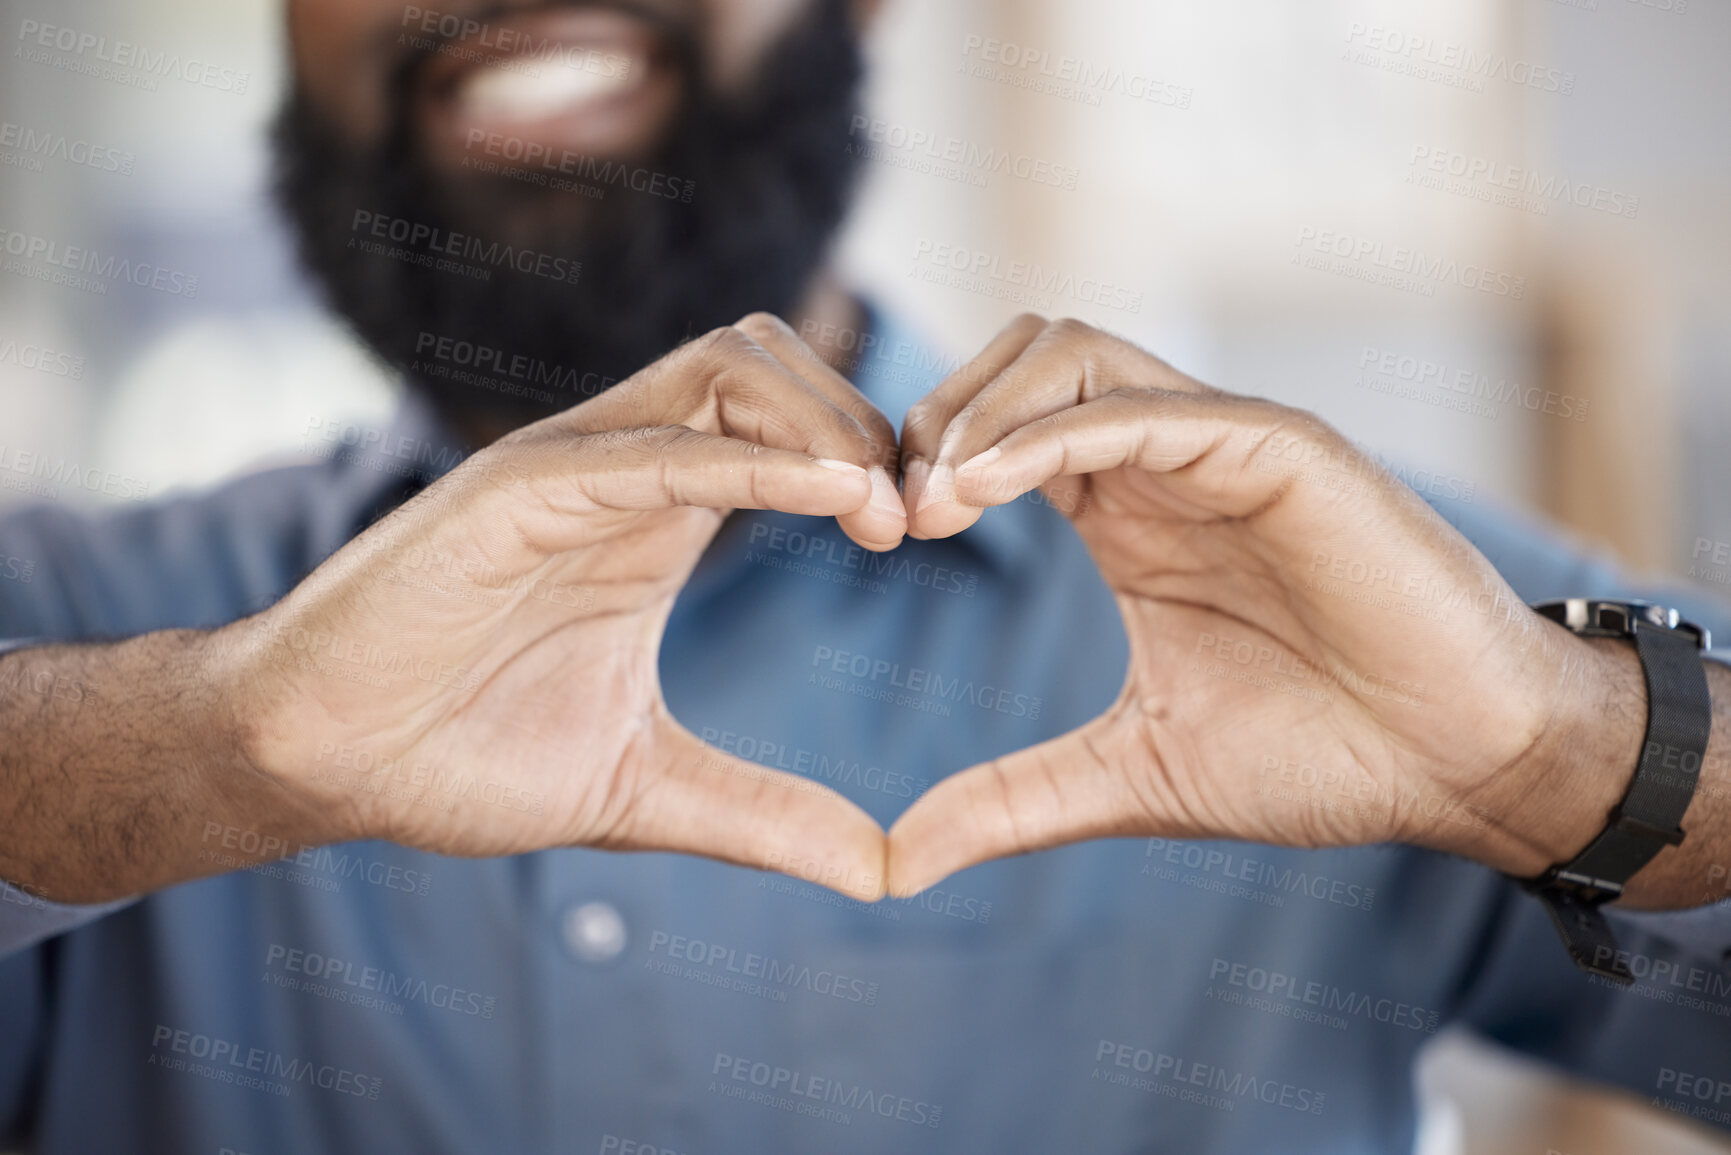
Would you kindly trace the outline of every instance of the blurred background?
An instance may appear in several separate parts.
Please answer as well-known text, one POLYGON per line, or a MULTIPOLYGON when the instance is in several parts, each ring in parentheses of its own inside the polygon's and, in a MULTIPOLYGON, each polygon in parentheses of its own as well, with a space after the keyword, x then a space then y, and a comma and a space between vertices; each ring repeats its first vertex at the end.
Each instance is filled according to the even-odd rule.
MULTIPOLYGON (((854 282, 909 317, 950 352, 968 353, 1022 308, 1079 316, 1145 345, 1206 382, 1312 408, 1425 486, 1532 511, 1639 569, 1731 592, 1731 200, 1731 6, 1715 0, 1261 0, 944 0, 888 0, 873 39, 870 113, 880 137, 841 257, 854 282), (1043 161, 1032 177, 933 161, 919 137, 1043 161)), ((0 510, 42 500, 90 506, 157 496, 305 455, 326 442, 307 431, 331 419, 381 420, 399 389, 324 314, 297 272, 266 197, 266 127, 283 77, 279 5, 197 0, 3 0, 0 109, 0 510), (226 87, 76 73, 18 50, 23 20, 69 26, 209 60, 234 74, 226 87), (14 254, 22 236, 81 246, 167 269, 180 292, 120 283, 53 284, 14 254), (44 132, 67 140, 60 151, 29 148, 44 132)), ((1421 1074, 1430 1107, 1424 1154, 1731 1151, 1706 1131, 1630 1098, 1568 1083, 1465 1037, 1443 1036, 1421 1074)))

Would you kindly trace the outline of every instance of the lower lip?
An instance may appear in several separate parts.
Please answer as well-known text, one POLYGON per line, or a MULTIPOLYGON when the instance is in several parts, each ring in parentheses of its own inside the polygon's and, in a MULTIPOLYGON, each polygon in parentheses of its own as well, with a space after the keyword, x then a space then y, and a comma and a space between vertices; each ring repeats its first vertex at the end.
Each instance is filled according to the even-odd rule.
POLYGON ((483 28, 464 38, 446 42, 426 67, 420 94, 423 129, 435 158, 452 167, 485 169, 488 162, 515 167, 534 162, 557 161, 563 153, 632 160, 650 151, 673 112, 679 89, 678 71, 664 58, 664 44, 648 23, 614 9, 578 8, 538 14, 483 28))

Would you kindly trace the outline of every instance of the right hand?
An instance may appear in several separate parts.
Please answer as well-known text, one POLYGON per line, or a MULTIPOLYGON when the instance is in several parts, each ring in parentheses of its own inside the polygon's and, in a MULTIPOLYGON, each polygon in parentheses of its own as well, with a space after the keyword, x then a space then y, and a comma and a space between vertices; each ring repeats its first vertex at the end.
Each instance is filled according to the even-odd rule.
POLYGON ((590 401, 517 431, 479 452, 340 550, 273 608, 227 629, 224 661, 249 759, 289 804, 321 817, 323 839, 380 838, 448 855, 495 856, 566 846, 685 852, 795 874, 869 900, 883 890, 883 832, 869 816, 831 789, 730 756, 703 743, 670 716, 656 670, 660 641, 673 601, 729 509, 752 508, 831 517, 862 547, 886 551, 901 542, 907 519, 896 486, 897 439, 887 419, 777 318, 758 313, 688 344, 590 401))

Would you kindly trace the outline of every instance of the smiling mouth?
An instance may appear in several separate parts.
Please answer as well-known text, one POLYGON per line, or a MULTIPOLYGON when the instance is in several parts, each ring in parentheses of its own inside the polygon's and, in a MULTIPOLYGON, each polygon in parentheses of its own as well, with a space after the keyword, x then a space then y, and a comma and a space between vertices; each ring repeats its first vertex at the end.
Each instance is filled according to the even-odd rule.
POLYGON ((440 41, 428 59, 417 94, 422 131, 435 160, 448 167, 473 167, 485 160, 509 164, 530 156, 558 158, 563 153, 626 160, 640 159, 655 148, 678 101, 681 78, 658 29, 648 20, 612 7, 543 9, 486 23, 470 21, 457 36, 440 41))

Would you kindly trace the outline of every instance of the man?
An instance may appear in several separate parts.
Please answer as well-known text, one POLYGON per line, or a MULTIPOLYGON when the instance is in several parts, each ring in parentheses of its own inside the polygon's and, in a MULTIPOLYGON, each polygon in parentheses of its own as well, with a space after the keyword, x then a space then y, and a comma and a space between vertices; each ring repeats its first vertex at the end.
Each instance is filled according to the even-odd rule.
MULTIPOLYGON (((297 89, 282 122, 285 202, 332 300, 380 353, 406 366, 461 341, 570 371, 553 404, 421 369, 401 424, 335 463, 244 478, 213 494, 89 523, 39 511, 0 524, 0 542, 53 576, 0 599, 0 679, 0 876, 10 881, 0 931, 0 1129, 40 1151, 1400 1151, 1414 1140, 1413 1054, 1455 1021, 1581 1072, 1697 1109, 1727 1085, 1724 863, 1731 860, 1726 671, 1714 664, 1683 840, 1631 880, 1612 958, 1648 984, 1631 993, 1574 967, 1537 902, 1510 883, 1572 860, 1626 799, 1648 716, 1642 661, 1625 641, 1579 637, 1524 608, 1540 596, 1627 596, 1627 584, 1527 527, 1450 508, 1445 520, 1308 414, 1216 391, 1087 326, 1022 317, 941 382, 906 371, 915 339, 823 275, 822 252, 845 206, 861 8, 735 0, 421 7, 301 0, 289 7, 297 89), (457 439, 483 447, 436 481, 400 467, 457 439)), ((1723 610, 1671 596, 1715 628, 1723 610)))

